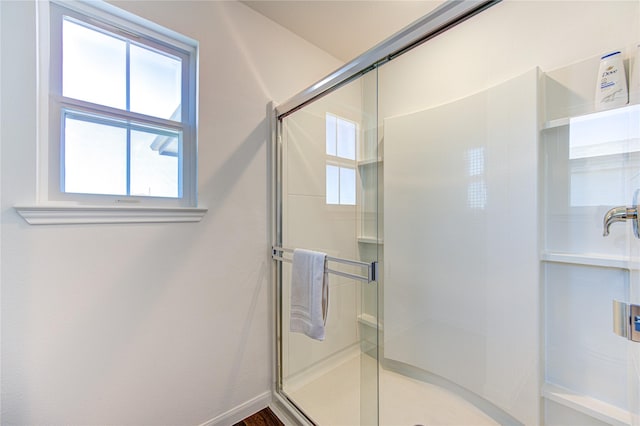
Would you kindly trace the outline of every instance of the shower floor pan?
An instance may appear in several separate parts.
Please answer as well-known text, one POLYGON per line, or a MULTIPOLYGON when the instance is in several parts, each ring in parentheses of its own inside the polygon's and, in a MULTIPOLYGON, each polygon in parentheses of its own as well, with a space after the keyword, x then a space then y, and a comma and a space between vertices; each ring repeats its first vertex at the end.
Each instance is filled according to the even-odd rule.
MULTIPOLYGON (((447 390, 391 371, 380 368, 380 388, 379 393, 380 415, 379 424, 389 426, 438 425, 443 426, 475 425, 473 426, 498 425, 500 424, 466 400, 447 390)), ((365 399, 361 404, 361 368, 365 371, 375 371, 375 358, 362 354, 351 358, 322 375, 287 393, 316 423, 322 426, 352 426, 361 424, 361 409, 366 417, 375 411, 375 395, 369 402, 365 399), (364 367, 359 363, 371 363, 364 367)), ((373 389, 370 394, 375 394, 375 377, 367 377, 362 384, 363 388, 373 389)), ((364 423, 370 423, 366 418, 364 423)))

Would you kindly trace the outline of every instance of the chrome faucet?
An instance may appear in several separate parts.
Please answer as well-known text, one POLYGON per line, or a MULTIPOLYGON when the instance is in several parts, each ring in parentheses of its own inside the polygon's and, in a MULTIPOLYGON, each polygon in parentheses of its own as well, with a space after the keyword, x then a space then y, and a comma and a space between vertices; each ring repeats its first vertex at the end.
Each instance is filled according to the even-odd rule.
POLYGON ((609 235, 609 230, 612 223, 619 222, 623 222, 629 219, 634 219, 633 226, 634 224, 634 232, 637 238, 640 238, 638 228, 639 223, 638 210, 637 206, 631 207, 620 206, 610 209, 605 215, 603 221, 604 230, 603 231, 603 236, 605 237, 609 235))

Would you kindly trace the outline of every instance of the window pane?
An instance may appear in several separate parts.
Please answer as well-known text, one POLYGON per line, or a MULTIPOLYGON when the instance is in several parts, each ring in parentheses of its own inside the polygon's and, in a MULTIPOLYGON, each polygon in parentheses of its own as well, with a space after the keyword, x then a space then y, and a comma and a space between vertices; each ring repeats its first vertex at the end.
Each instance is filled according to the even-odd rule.
POLYGON ((66 117, 64 133, 64 185, 63 192, 97 194, 126 195, 126 166, 127 162, 126 141, 126 129, 66 117))
POLYGON ((327 165, 326 168, 326 204, 339 204, 339 168, 335 166, 327 165))
POLYGON ((356 178, 355 169, 351 168, 346 168, 340 167, 340 204, 345 205, 356 205, 356 178))
POLYGON ((356 124, 339 118, 337 121, 337 156, 346 159, 355 160, 356 132, 356 124))
POLYGON ((63 20, 63 75, 62 90, 63 96, 121 109, 126 109, 126 42, 77 24, 68 20, 63 20))
POLYGON ((131 176, 130 183, 132 196, 150 196, 179 198, 179 154, 178 150, 179 140, 178 135, 172 136, 161 135, 149 132, 131 131, 131 176))
POLYGON ((139 46, 130 45, 130 76, 131 82, 130 111, 167 119, 181 121, 181 61, 139 46))
POLYGON ((326 118, 326 154, 336 156, 336 117, 327 113, 326 118))

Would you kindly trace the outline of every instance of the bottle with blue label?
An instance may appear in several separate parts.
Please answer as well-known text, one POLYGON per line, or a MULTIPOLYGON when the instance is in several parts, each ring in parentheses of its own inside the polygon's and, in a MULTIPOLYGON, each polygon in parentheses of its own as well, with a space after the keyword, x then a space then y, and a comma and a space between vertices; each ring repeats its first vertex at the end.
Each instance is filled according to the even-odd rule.
POLYGON ((622 55, 620 51, 616 51, 603 56, 600 61, 598 78, 596 86, 595 107, 596 110, 605 110, 626 105, 628 102, 628 92, 626 76, 622 55))

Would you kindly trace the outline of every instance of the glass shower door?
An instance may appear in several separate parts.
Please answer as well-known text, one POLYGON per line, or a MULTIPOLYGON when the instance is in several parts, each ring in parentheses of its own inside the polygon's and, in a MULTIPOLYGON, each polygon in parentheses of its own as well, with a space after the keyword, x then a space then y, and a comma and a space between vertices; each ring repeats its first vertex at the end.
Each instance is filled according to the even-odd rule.
POLYGON ((291 332, 289 328, 291 289, 291 263, 283 262, 279 281, 281 318, 280 341, 280 393, 311 421, 319 425, 373 425, 378 423, 377 384, 378 356, 378 340, 377 283, 374 276, 378 256, 377 213, 377 176, 376 73, 369 73, 283 118, 281 122, 281 148, 282 186, 281 201, 282 221, 280 229, 282 247, 289 249, 305 249, 323 252, 328 255, 328 308, 324 340, 316 340, 304 334, 291 332))
POLYGON ((502 1, 399 54, 386 55, 369 73, 287 115, 281 122, 280 144, 281 192, 279 242, 283 247, 321 250, 336 258, 379 264, 380 275, 373 283, 343 275, 365 273, 354 266, 332 265, 340 274, 331 277, 326 341, 319 342, 288 330, 290 265, 282 262, 280 275, 279 392, 316 424, 571 425, 640 424, 640 344, 631 341, 638 320, 632 305, 640 305, 640 240, 634 236, 636 192, 640 185, 640 58, 640 1, 542 1, 502 1), (625 77, 629 75, 629 104, 600 111, 595 94, 601 56, 622 50, 625 77), (604 217, 610 217, 610 234, 605 237, 604 217))

